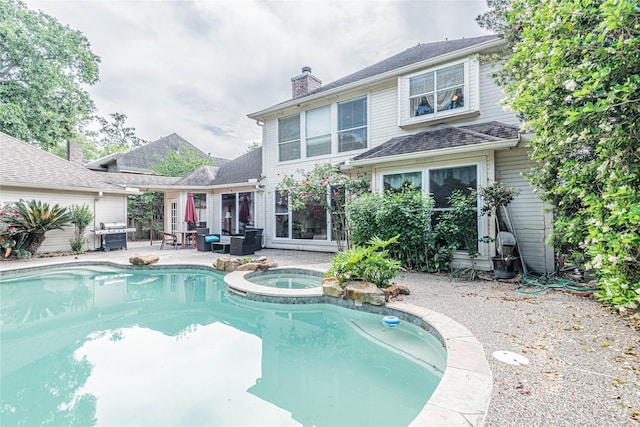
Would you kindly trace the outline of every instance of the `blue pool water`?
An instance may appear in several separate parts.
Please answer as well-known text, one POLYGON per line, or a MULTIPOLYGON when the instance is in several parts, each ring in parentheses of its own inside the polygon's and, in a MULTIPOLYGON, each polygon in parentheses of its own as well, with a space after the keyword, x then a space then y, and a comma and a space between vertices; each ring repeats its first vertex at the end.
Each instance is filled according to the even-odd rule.
POLYGON ((253 283, 264 286, 285 289, 297 289, 316 288, 322 286, 323 275, 319 272, 305 271, 297 269, 284 269, 283 271, 277 270, 268 270, 263 272, 259 271, 245 275, 245 279, 253 283))
POLYGON ((300 425, 397 426, 409 424, 423 408, 441 378, 447 355, 435 337, 406 321, 393 328, 384 327, 380 316, 325 304, 289 305, 253 302, 226 293, 222 276, 210 271, 186 269, 162 270, 117 269, 95 266, 66 268, 19 275, 5 275, 0 278, 0 425, 89 425, 300 425))

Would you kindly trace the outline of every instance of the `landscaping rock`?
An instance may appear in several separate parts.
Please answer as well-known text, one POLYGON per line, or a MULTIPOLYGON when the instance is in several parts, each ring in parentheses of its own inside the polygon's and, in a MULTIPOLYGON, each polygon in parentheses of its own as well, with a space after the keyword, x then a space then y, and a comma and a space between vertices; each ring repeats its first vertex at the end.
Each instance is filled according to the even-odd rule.
POLYGON ((324 280, 323 283, 323 294, 329 296, 337 298, 341 298, 343 296, 344 290, 340 284, 336 283, 324 283, 324 280))
POLYGON ((133 265, 147 265, 156 263, 159 259, 159 257, 155 255, 145 254, 147 255, 136 255, 132 256, 129 258, 129 262, 133 265))
POLYGON ((381 289, 374 285, 371 285, 365 282, 349 282, 344 290, 344 299, 349 299, 363 303, 366 303, 380 306, 385 304, 385 296, 381 289))
POLYGON ((240 264, 239 260, 235 260, 225 256, 217 259, 214 265, 215 268, 222 271, 231 272, 235 271, 240 264))
POLYGON ((254 262, 248 262, 250 263, 241 264, 236 267, 236 271, 254 271, 260 268, 262 269, 263 265, 262 263, 254 262))
POLYGON ((406 286, 398 285, 392 285, 387 288, 382 290, 385 296, 385 302, 388 302, 390 298, 395 299, 397 299, 398 295, 410 295, 410 291, 406 286))

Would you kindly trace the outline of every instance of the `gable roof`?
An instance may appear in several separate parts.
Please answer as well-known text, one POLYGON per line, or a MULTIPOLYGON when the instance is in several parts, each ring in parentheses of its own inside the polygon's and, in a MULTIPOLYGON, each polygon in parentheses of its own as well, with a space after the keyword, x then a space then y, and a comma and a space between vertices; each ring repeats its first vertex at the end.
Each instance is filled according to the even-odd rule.
MULTIPOLYGON (((158 163, 158 159, 164 159, 169 151, 179 151, 194 150, 201 158, 208 158, 209 156, 180 136, 176 132, 125 153, 114 153, 84 165, 90 169, 104 171, 108 170, 110 164, 116 163, 118 172, 135 173, 153 173, 150 167, 152 165, 158 163)), ((214 166, 220 166, 230 160, 223 158, 213 157, 214 166)))
POLYGON ((404 158, 408 155, 414 157, 419 153, 428 156, 439 154, 450 153, 457 151, 469 151, 492 148, 497 148, 516 145, 519 140, 519 127, 499 122, 490 122, 457 127, 446 124, 434 125, 414 134, 395 137, 351 159, 349 164, 367 164, 404 158))
POLYGON ((337 80, 299 97, 293 98, 258 112, 249 114, 248 117, 258 119, 267 114, 298 103, 303 99, 321 97, 326 93, 330 93, 360 84, 369 83, 373 80, 383 79, 409 72, 412 66, 421 66, 430 61, 436 61, 455 54, 468 55, 504 42, 496 34, 476 37, 425 43, 421 43, 404 51, 337 80))
POLYGON ((241 183, 247 183, 249 179, 259 179, 262 175, 262 146, 258 148, 240 156, 226 163, 220 167, 214 180, 212 185, 221 185, 241 183))
POLYGON ((47 152, 27 143, 0 132, 0 175, 2 179, 0 186, 11 186, 50 189, 61 189, 79 191, 99 191, 125 193, 125 189, 121 186, 105 182, 99 175, 87 169, 82 165, 73 163, 47 152))

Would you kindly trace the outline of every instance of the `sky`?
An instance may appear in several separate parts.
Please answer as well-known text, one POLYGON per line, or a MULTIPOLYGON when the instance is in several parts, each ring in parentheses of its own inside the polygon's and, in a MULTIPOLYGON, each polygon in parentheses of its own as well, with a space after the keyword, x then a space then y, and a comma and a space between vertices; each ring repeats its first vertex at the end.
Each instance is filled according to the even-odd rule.
POLYGON ((28 8, 42 11, 85 35, 91 44, 92 51, 101 58, 99 83, 86 88, 96 105, 98 115, 108 118, 110 113, 124 113, 127 117, 126 126, 135 128, 137 137, 152 141, 175 132, 203 151, 216 157, 233 158, 245 153, 251 143, 261 143, 261 128, 247 115, 291 98, 291 78, 300 74, 303 66, 311 66, 313 74, 327 84, 418 44, 488 34, 475 23, 475 17, 487 9, 485 0, 361 1, 264 1, 242 0, 161 1, 141 0, 25 0, 28 8))

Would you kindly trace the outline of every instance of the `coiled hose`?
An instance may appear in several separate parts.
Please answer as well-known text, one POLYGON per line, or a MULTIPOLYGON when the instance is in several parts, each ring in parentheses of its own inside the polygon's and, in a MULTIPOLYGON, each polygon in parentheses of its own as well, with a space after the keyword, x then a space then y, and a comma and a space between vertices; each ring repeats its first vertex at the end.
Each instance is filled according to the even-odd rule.
POLYGON ((516 290, 521 293, 528 294, 533 294, 543 292, 550 289, 566 289, 574 291, 583 291, 581 292, 593 291, 597 288, 591 287, 579 282, 557 277, 557 268, 554 273, 535 275, 530 273, 521 275, 522 283, 517 286, 516 290))

